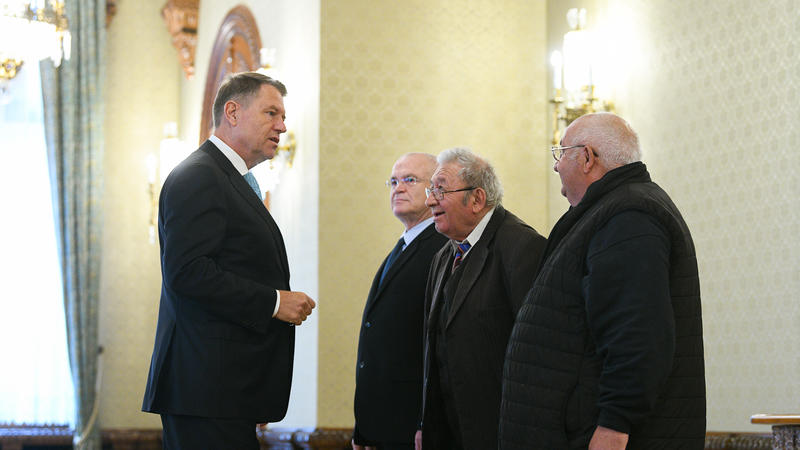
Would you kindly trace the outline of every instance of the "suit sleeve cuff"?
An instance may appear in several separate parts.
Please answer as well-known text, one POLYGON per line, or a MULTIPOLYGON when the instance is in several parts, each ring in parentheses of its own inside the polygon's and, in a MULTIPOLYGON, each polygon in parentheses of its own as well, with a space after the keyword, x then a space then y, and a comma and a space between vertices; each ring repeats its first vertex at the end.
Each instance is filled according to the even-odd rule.
POLYGON ((275 318, 279 309, 280 303, 280 291, 278 290, 276 290, 276 299, 275 303, 274 310, 271 317, 275 318))
POLYGON ((631 424, 626 418, 607 409, 601 409, 598 419, 598 425, 623 433, 630 434, 631 424))

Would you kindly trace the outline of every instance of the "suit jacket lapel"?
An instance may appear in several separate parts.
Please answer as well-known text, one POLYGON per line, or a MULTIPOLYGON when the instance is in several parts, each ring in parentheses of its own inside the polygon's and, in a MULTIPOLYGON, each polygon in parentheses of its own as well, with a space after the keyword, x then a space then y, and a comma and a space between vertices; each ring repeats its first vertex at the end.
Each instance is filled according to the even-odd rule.
POLYGON ((378 300, 388 284, 402 269, 405 264, 409 263, 421 244, 420 243, 431 236, 435 231, 434 225, 432 224, 427 227, 403 250, 389 269, 384 278, 382 283, 380 283, 380 277, 389 255, 383 261, 373 281, 365 310, 366 314, 378 300))
POLYGON ((220 167, 227 175, 233 187, 252 208, 255 213, 264 220, 279 252, 281 266, 288 284, 289 276, 289 269, 285 246, 281 233, 276 223, 264 205, 247 182, 228 159, 212 142, 207 140, 203 145, 201 149, 211 155, 220 167))
POLYGON ((441 304, 443 295, 444 285, 446 281, 446 271, 450 271, 450 263, 452 260, 453 251, 451 246, 447 244, 437 253, 436 265, 431 268, 434 272, 436 278, 434 284, 433 292, 427 326, 430 334, 437 328, 439 314, 441 310, 441 304))
POLYGON ((463 261, 463 272, 451 304, 449 309, 449 313, 447 318, 446 327, 449 327, 458 311, 464 303, 467 295, 483 271, 484 266, 489 253, 488 249, 490 244, 493 240, 496 232, 505 217, 505 211, 501 206, 497 206, 477 244, 472 247, 463 261))
POLYGON ((380 281, 380 275, 382 272, 387 259, 388 259, 388 254, 378 269, 377 273, 373 279, 367 299, 363 315, 365 318, 375 303, 377 298, 377 293, 380 281))

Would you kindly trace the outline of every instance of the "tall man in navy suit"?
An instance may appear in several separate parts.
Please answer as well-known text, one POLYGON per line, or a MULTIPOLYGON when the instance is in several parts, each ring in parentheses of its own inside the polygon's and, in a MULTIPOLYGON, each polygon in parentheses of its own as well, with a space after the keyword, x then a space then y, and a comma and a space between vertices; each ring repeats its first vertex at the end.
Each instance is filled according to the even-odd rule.
POLYGON ((162 415, 164 449, 258 449, 256 423, 280 421, 286 413, 291 383, 295 325, 301 325, 316 303, 304 293, 290 291, 288 262, 281 232, 260 199, 261 193, 249 169, 275 155, 281 133, 285 132, 284 84, 258 73, 239 73, 222 83, 213 106, 215 134, 173 170, 162 188, 159 206, 159 239, 163 281, 155 343, 142 410, 162 415))
POLYGON ((408 153, 396 161, 387 185, 390 189, 390 202, 393 213, 406 229, 397 244, 378 269, 367 298, 361 325, 356 372, 356 389, 354 402, 355 422, 353 445, 354 450, 374 449, 387 450, 413 449, 414 434, 418 424, 422 387, 423 310, 425 284, 432 257, 447 240, 435 230, 430 210, 425 204, 425 190, 436 166, 435 156, 422 153, 408 153))

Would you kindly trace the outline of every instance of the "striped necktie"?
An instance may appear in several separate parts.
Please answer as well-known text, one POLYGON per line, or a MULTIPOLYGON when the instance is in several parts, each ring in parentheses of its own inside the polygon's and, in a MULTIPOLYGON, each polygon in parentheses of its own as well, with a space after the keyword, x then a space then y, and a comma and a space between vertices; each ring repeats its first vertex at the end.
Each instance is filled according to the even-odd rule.
POLYGON ((466 240, 465 242, 458 244, 456 249, 452 267, 451 272, 454 272, 461 262, 465 253, 468 251, 471 246, 466 240))

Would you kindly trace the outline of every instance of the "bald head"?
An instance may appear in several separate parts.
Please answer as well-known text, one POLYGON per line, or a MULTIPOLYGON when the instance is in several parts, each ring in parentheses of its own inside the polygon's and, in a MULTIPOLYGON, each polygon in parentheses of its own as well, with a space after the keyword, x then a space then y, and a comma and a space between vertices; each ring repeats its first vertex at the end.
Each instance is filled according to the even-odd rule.
POLYGON ((595 113, 582 116, 571 123, 565 131, 560 145, 569 148, 561 159, 554 164, 554 170, 559 173, 562 184, 562 193, 573 207, 579 204, 589 186, 615 168, 641 160, 641 152, 637 135, 625 120, 612 113, 595 113))
POLYGON ((425 203, 425 189, 429 183, 437 164, 436 157, 430 154, 422 153, 409 153, 400 157, 392 167, 391 179, 396 181, 396 185, 390 189, 390 200, 393 213, 404 225, 408 230, 432 215, 425 203), (412 178, 417 182, 411 183, 412 178))
POLYGON ((613 113, 604 112, 584 115, 573 121, 565 131, 564 135, 565 139, 569 136, 571 142, 575 141, 579 145, 587 145, 592 147, 599 157, 601 165, 609 170, 634 162, 641 160, 641 153, 638 136, 626 121, 613 113))

